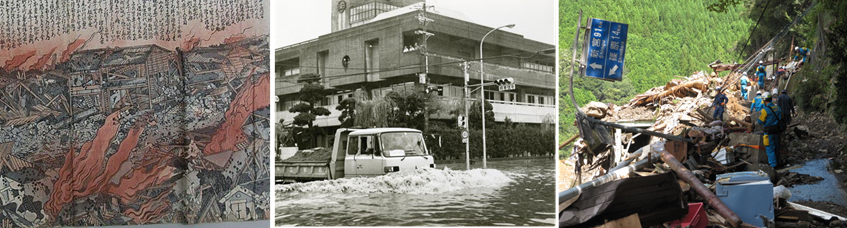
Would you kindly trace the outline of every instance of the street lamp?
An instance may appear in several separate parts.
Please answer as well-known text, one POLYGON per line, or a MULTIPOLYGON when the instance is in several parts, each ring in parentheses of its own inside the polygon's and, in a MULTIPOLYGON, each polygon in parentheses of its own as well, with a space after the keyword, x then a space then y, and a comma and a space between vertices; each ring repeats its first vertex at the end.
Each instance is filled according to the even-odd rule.
POLYGON ((484 85, 484 77, 483 50, 483 46, 485 38, 490 34, 495 31, 504 27, 513 28, 516 24, 510 24, 495 28, 490 31, 484 35, 480 41, 480 54, 479 58, 480 60, 480 98, 482 121, 482 137, 483 155, 482 160, 483 158, 483 169, 487 168, 486 159, 487 155, 486 154, 486 148, 485 125, 485 114, 486 114, 485 110, 484 85))

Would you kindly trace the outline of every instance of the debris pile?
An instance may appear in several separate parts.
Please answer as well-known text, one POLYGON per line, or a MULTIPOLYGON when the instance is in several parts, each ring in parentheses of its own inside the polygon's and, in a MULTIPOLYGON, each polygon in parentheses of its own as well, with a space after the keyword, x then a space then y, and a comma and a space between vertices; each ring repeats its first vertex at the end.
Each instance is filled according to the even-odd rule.
MULTIPOLYGON (((653 88, 622 106, 592 102, 581 109, 586 115, 602 121, 633 127, 617 131, 602 132, 601 128, 589 128, 590 134, 605 135, 599 138, 613 138, 614 145, 602 140, 591 143, 581 139, 577 140, 569 159, 560 163, 565 165, 564 169, 574 170, 574 175, 569 177, 560 188, 559 203, 560 226, 591 226, 604 225, 675 226, 686 224, 694 226, 692 222, 715 227, 763 226, 829 226, 834 223, 843 224, 839 217, 823 211, 810 212, 804 205, 786 202, 791 193, 786 187, 818 182, 823 178, 788 171, 792 168, 776 170, 769 165, 761 131, 756 133, 750 117, 750 103, 741 98, 735 82, 723 90, 728 99, 724 115, 717 119, 713 118, 711 105, 724 79, 702 72, 697 72, 686 78, 676 79, 663 86, 653 88), (652 185, 641 194, 630 194, 637 186, 629 183, 642 178, 669 175, 675 180, 672 185, 652 185), (664 215, 674 215, 656 219, 655 214, 642 211, 626 211, 626 205, 636 205, 640 208, 662 208, 664 215), (647 131, 664 134, 668 137, 642 135, 647 131), (661 206, 669 202, 675 205, 689 205, 682 208, 661 206), (632 186, 622 190, 619 186, 632 186)), ((810 137, 808 127, 794 124, 784 134, 786 139, 810 137)))

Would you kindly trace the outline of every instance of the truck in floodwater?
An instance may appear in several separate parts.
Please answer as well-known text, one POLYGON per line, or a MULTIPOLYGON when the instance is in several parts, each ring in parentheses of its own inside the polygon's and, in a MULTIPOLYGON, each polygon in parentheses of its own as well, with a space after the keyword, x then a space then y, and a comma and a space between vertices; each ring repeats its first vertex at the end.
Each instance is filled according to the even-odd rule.
POLYGON ((324 148, 317 148, 299 151, 291 157, 277 162, 276 167, 276 182, 290 183, 351 177, 376 176, 404 170, 430 168, 435 168, 434 158, 429 154, 421 131, 408 128, 373 128, 371 129, 338 129, 335 134, 334 143, 331 150, 324 148))

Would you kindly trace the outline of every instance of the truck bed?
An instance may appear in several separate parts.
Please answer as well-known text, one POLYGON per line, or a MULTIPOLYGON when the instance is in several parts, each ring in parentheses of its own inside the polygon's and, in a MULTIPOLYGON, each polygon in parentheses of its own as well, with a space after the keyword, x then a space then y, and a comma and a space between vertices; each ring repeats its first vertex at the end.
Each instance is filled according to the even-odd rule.
POLYGON ((303 150, 299 151, 289 158, 277 162, 276 167, 277 182, 288 183, 316 180, 329 179, 329 163, 331 159, 332 151, 325 148, 320 147, 307 150, 303 150))
POLYGON ((321 147, 311 149, 307 150, 301 150, 295 153, 293 156, 283 160, 281 162, 289 163, 302 162, 324 162, 328 163, 331 159, 332 155, 332 151, 329 149, 321 147))

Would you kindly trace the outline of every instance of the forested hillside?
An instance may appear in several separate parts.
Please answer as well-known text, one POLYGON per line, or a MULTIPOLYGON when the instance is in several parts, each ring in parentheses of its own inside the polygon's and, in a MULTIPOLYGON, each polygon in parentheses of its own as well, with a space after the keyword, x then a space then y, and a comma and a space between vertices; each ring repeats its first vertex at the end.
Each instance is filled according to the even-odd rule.
POLYGON ((572 47, 579 9, 583 10, 583 26, 587 17, 596 18, 629 24, 629 31, 623 82, 610 82, 579 76, 574 78, 575 96, 580 105, 593 101, 620 104, 626 103, 635 95, 653 87, 664 84, 676 75, 685 76, 697 71, 710 69, 705 65, 720 58, 723 62, 743 61, 737 57, 742 43, 747 39, 753 20, 748 17, 747 8, 741 5, 729 7, 725 13, 719 13, 706 10, 711 0, 689 1, 647 0, 559 0, 560 69, 560 139, 566 139, 578 131, 571 125, 574 121, 574 109, 567 92, 572 47))
POLYGON ((792 45, 812 48, 808 62, 787 88, 801 110, 827 113, 840 123, 847 124, 847 106, 841 105, 847 101, 847 71, 843 70, 847 63, 847 39, 844 35, 847 30, 847 1, 831 0, 702 0, 691 1, 647 0, 604 0, 580 1, 560 0, 560 140, 564 140, 578 132, 572 125, 575 111, 567 91, 573 40, 579 9, 583 10, 583 23, 590 17, 630 24, 623 82, 607 82, 581 76, 574 77, 575 98, 580 106, 590 101, 620 104, 627 103, 635 94, 644 93, 647 89, 665 84, 676 75, 686 76, 695 71, 708 70, 707 64, 718 59, 726 62, 741 61, 751 55, 793 20, 808 9, 808 14, 789 30, 788 34, 774 45, 773 55, 778 58, 789 56, 792 45))

